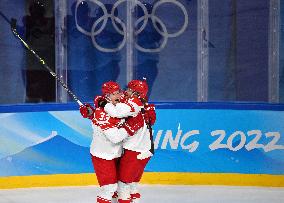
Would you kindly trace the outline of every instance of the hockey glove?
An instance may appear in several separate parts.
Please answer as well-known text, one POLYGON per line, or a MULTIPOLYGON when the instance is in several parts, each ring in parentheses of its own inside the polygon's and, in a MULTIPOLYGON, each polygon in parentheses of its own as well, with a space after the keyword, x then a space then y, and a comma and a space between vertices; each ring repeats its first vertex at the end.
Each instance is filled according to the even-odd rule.
POLYGON ((82 116, 82 117, 86 118, 93 119, 94 113, 94 108, 89 104, 85 104, 79 107, 81 108, 79 109, 82 116))
POLYGON ((144 117, 146 124, 150 124, 151 126, 155 124, 156 119, 156 115, 155 108, 154 104, 145 104, 144 109, 145 107, 144 117))
POLYGON ((144 121, 143 117, 141 113, 138 114, 138 115, 134 117, 130 117, 126 118, 126 120, 124 124, 123 123, 121 127, 125 129, 129 135, 129 136, 133 136, 138 130, 144 126, 144 121))
POLYGON ((97 108, 101 107, 104 108, 104 107, 107 103, 107 99, 106 101, 105 97, 101 96, 96 96, 94 100, 95 107, 97 108))

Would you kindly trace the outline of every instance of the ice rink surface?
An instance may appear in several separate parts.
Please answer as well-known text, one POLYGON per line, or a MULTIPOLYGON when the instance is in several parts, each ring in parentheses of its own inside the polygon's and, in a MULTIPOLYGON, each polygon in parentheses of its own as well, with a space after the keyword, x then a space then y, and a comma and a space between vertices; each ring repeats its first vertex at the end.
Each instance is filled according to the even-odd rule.
MULTIPOLYGON (((142 197, 141 203, 284 203, 284 188, 247 187, 207 186, 176 186, 142 185, 140 186, 142 197)), ((98 190, 98 186, 85 186, 81 187, 60 187, 38 188, 18 189, 0 190, 0 203, 96 203, 96 195, 98 190)))

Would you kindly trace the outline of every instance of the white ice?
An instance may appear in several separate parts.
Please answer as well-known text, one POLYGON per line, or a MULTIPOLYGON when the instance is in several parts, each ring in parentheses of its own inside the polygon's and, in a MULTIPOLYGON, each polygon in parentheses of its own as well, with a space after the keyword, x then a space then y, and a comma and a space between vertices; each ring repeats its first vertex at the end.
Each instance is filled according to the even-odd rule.
MULTIPOLYGON (((141 203, 284 203, 284 188, 251 187, 204 186, 177 186, 144 185, 140 186, 142 197, 141 203)), ((18 189, 0 190, 0 203, 96 203, 96 195, 98 191, 98 186, 84 186, 82 187, 59 187, 37 188, 18 189)))

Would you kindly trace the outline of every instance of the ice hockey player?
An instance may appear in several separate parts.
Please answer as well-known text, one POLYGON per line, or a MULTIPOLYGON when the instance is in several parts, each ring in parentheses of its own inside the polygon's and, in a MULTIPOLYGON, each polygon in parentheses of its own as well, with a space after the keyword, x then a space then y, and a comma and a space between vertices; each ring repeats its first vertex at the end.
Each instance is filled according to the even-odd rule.
POLYGON ((101 106, 105 106, 98 103, 106 100, 109 101, 112 105, 116 105, 119 101, 121 97, 121 91, 119 85, 114 82, 110 81, 103 84, 102 89, 103 98, 105 98, 105 100, 101 100, 101 97, 96 97, 95 102, 96 110, 91 105, 87 104, 80 107, 80 111, 83 117, 86 118, 92 119, 93 127, 93 138, 90 149, 93 164, 100 187, 99 193, 97 197, 97 203, 111 203, 112 196, 117 189, 118 176, 117 172, 118 160, 122 153, 122 145, 121 141, 127 137, 134 134, 130 132, 136 132, 135 128, 139 129, 139 128, 144 125, 143 119, 140 123, 137 120, 136 125, 131 128, 131 125, 126 122, 122 124, 122 119, 109 116, 104 110, 101 106))
POLYGON ((145 167, 153 154, 153 141, 151 132, 151 126, 155 123, 156 117, 154 105, 147 104, 146 100, 148 89, 147 83, 145 81, 137 80, 131 80, 128 84, 125 94, 125 98, 123 102, 120 102, 115 105, 111 103, 107 103, 103 109, 112 117, 119 118, 126 118, 126 125, 136 126, 137 133, 132 131, 134 135, 123 140, 123 145, 124 153, 120 160, 119 165, 118 180, 119 178, 118 187, 118 203, 125 203, 138 202, 141 196, 137 189, 137 185, 141 178, 145 167), (142 119, 144 124, 141 128, 137 129, 142 119))

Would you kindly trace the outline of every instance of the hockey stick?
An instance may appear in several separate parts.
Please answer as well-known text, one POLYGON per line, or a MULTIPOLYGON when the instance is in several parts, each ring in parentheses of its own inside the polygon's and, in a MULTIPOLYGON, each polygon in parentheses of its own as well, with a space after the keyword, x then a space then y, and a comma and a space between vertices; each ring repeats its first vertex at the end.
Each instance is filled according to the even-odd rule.
POLYGON ((63 77, 58 75, 45 63, 45 62, 28 44, 24 41, 18 33, 16 27, 16 19, 12 19, 11 22, 1 13, 0 13, 3 18, 11 25, 11 30, 13 33, 22 43, 38 60, 43 66, 45 68, 49 71, 49 72, 61 85, 74 100, 75 101, 80 105, 78 106, 82 106, 83 104, 78 98, 68 87, 61 78, 63 77))
POLYGON ((146 124, 148 128, 150 133, 151 147, 150 151, 154 156, 155 150, 154 145, 153 134, 153 130, 151 124, 151 119, 150 118, 149 123, 146 124))
POLYGON ((0 11, 0 15, 4 18, 5 21, 11 25, 11 23, 7 17, 0 11))

